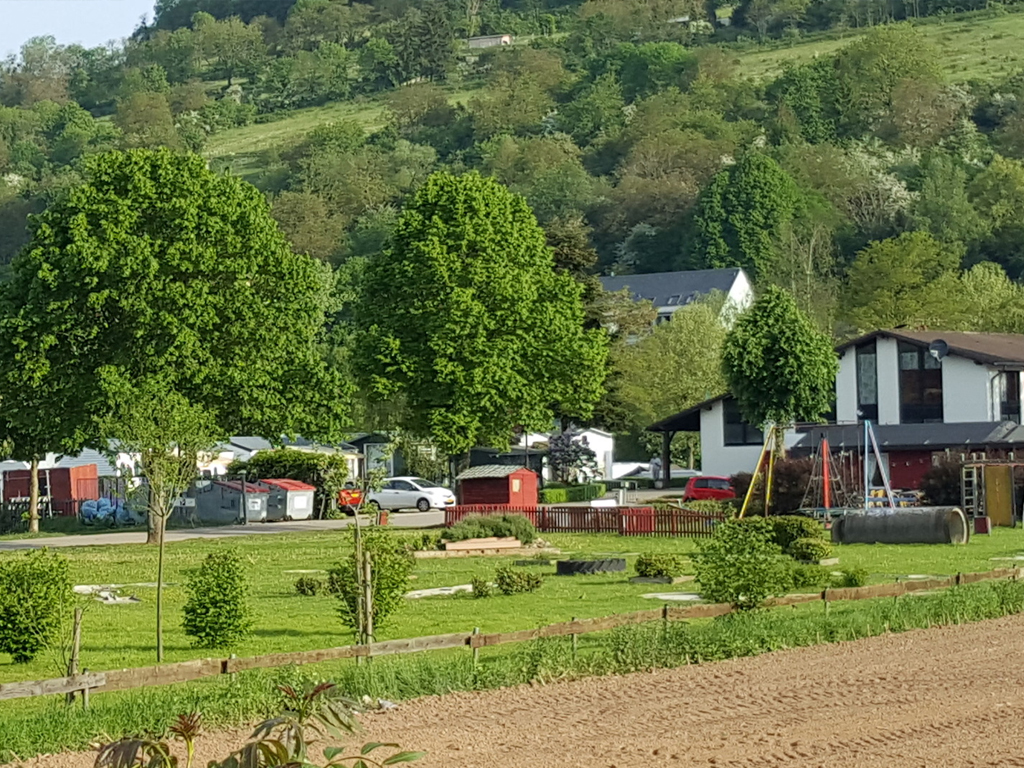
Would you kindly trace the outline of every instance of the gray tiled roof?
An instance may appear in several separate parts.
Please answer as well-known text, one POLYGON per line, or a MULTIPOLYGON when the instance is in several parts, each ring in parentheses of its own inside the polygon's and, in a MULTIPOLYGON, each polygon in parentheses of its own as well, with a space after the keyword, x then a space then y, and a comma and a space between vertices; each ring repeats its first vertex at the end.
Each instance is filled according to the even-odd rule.
POLYGON ((710 269, 605 277, 599 278, 605 291, 617 291, 628 288, 636 298, 650 300, 655 307, 674 306, 683 306, 714 291, 728 293, 741 270, 737 267, 726 269, 710 269))

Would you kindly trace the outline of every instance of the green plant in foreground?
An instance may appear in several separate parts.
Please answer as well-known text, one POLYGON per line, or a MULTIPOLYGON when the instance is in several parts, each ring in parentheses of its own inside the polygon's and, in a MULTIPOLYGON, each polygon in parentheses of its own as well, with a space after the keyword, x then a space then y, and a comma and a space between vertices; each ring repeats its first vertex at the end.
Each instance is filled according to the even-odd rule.
POLYGON ((774 532, 771 523, 763 518, 750 518, 743 520, 728 520, 718 525, 712 538, 699 543, 699 554, 695 557, 696 577, 701 587, 701 595, 709 601, 729 603, 740 609, 757 608, 769 596, 784 593, 791 581, 786 562, 779 547, 774 541, 774 532))
POLYGON ((247 601, 249 590, 248 582, 241 557, 235 552, 228 550, 208 554, 202 566, 189 575, 186 587, 189 596, 183 610, 183 629, 197 646, 214 648, 229 647, 241 641, 251 633, 253 624, 252 613, 247 601))
POLYGON ((178 758, 172 754, 168 739, 183 742, 186 750, 186 756, 183 768, 191 768, 194 759, 196 739, 201 731, 202 717, 197 711, 187 715, 179 715, 163 737, 150 737, 127 738, 101 746, 94 768, 178 768, 179 764, 178 758))
POLYGON ((686 565, 686 560, 683 556, 668 554, 641 554, 637 559, 635 567, 638 575, 642 577, 665 577, 674 578, 682 575, 686 565))
POLYGON ((308 596, 315 596, 323 589, 325 585, 323 580, 312 576, 303 576, 295 581, 295 590, 299 595, 308 596))
POLYGON ((44 549, 0 560, 0 652, 10 653, 15 663, 24 663, 31 660, 53 642, 62 624, 63 618, 71 609, 73 594, 68 560, 63 555, 44 549))
POLYGON ((540 588, 543 582, 542 576, 534 572, 519 571, 507 566, 497 568, 495 576, 495 585, 500 592, 505 595, 510 595, 533 592, 540 588))
POLYGON ((868 571, 862 568, 851 568, 842 570, 839 576, 834 578, 833 586, 837 588, 853 588, 865 586, 868 580, 868 571))
MULTIPOLYGON (((415 563, 403 540, 386 529, 370 528, 362 532, 362 546, 369 555, 371 563, 371 588, 373 627, 375 631, 380 629, 403 604, 410 587, 410 579, 415 563)), ((362 596, 360 592, 353 528, 353 549, 350 555, 337 563, 328 573, 328 590, 339 599, 339 614, 344 624, 353 629, 359 630, 359 613, 362 596)))
POLYGON ((492 586, 486 579, 478 577, 473 577, 471 580, 471 585, 472 589, 471 593, 473 598, 481 599, 490 597, 493 593, 492 586))
POLYGON ((832 551, 830 544, 822 539, 816 538, 801 538, 796 540, 786 549, 786 553, 798 561, 811 562, 815 563, 829 557, 832 551))

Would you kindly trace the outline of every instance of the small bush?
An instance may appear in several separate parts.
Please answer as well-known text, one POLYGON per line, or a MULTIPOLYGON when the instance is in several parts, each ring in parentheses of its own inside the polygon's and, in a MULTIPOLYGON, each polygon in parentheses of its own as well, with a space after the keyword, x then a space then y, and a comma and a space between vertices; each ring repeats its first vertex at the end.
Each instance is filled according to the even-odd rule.
POLYGON ((700 551, 696 558, 696 576, 701 588, 701 595, 710 601, 729 603, 740 609, 756 608, 769 596, 784 593, 791 582, 789 571, 780 549, 775 542, 772 524, 763 518, 749 518, 742 520, 728 520, 718 525, 712 538, 699 542, 700 551))
POLYGON ((674 578, 683 574, 686 564, 686 559, 679 555, 667 554, 641 554, 636 561, 636 571, 639 577, 665 577, 674 578))
POLYGON ((473 577, 471 580, 472 592, 472 597, 480 599, 491 597, 493 593, 492 585, 485 579, 477 577, 473 577))
POLYGON ((831 547, 829 543, 822 539, 816 538, 800 538, 793 542, 785 552, 796 560, 800 561, 817 562, 830 556, 831 554, 831 547))
POLYGON ((540 588, 543 582, 542 576, 534 572, 518 571, 506 566, 497 569, 495 576, 495 583, 498 590, 505 595, 510 595, 533 592, 540 588))
POLYGON ((15 663, 29 662, 56 639, 63 621, 73 602, 73 594, 68 561, 65 557, 45 549, 18 556, 10 556, 0 561, 0 651, 11 654, 15 663))
POLYGON ((737 507, 733 500, 695 500, 686 502, 682 505, 687 510, 704 514, 722 514, 730 516, 736 513, 737 507))
MULTIPOLYGON (((410 577, 415 565, 415 560, 402 541, 385 528, 374 528, 362 531, 362 545, 371 556, 371 585, 373 624, 375 630, 380 629, 401 606, 410 587, 410 577)), ((344 624, 353 629, 358 629, 359 617, 358 607, 361 599, 354 542, 354 528, 351 534, 352 552, 349 556, 336 564, 328 573, 328 589, 340 602, 339 613, 344 624)))
POLYGON ((528 519, 521 515, 470 515, 447 530, 442 538, 454 542, 477 538, 500 537, 515 537, 524 545, 532 543, 537 537, 536 529, 528 519))
POLYGON ((431 551, 441 549, 442 545, 442 537, 440 534, 424 532, 414 542, 414 549, 420 551, 431 551))
POLYGON ((230 550, 209 553, 201 567, 193 571, 188 577, 185 588, 188 598, 183 610, 183 627, 186 635, 192 638, 195 645, 210 648, 221 648, 235 645, 251 633, 252 625, 251 611, 247 601, 249 589, 242 560, 238 553, 230 550))
POLYGON ((804 564, 794 563, 791 571, 792 585, 794 589, 824 588, 831 583, 831 575, 828 569, 815 564, 804 564))
POLYGON ((323 590, 325 585, 323 581, 317 577, 307 576, 301 576, 295 583, 295 590, 299 595, 308 596, 315 596, 323 590))
POLYGON ((540 503, 554 505, 575 502, 589 501, 603 497, 607 491, 607 486, 601 482, 588 484, 559 487, 553 487, 550 483, 538 493, 540 503))
POLYGON ((801 539, 814 539, 825 540, 825 534, 823 526, 813 519, 799 516, 774 516, 769 518, 773 527, 775 543, 786 553, 794 543, 801 539))
POLYGON ((867 570, 860 568, 855 568, 851 569, 843 569, 839 576, 835 577, 832 584, 836 588, 855 588, 865 586, 867 583, 869 574, 867 570))
POLYGON ((919 486, 926 503, 937 506, 958 506, 962 503, 961 494, 961 478, 963 462, 953 457, 945 457, 927 471, 922 477, 919 486))

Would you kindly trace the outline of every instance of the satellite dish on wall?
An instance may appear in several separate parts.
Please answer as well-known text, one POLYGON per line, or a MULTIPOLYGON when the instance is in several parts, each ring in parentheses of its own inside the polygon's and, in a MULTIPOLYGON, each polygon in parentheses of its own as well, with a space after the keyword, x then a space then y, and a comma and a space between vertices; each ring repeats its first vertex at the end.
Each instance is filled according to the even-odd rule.
POLYGON ((946 356, 948 355, 949 348, 947 342, 938 338, 929 345, 929 353, 935 360, 940 361, 946 356))

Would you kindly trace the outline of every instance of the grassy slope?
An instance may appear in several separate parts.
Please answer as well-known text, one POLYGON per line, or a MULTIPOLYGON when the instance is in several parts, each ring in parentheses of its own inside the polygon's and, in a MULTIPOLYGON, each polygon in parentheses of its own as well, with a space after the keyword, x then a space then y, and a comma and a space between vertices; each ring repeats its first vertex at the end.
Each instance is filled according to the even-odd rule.
MULTIPOLYGON (((348 536, 331 533, 233 538, 229 541, 200 540, 168 544, 165 637, 168 662, 210 655, 192 648, 180 628, 185 571, 198 565, 207 553, 224 546, 234 547, 246 557, 252 574, 256 635, 234 651, 241 656, 329 647, 350 643, 352 638, 336 617, 334 600, 329 597, 299 597, 292 588, 299 571, 326 569, 348 550, 348 536)), ((641 595, 662 590, 655 586, 629 584, 623 574, 562 578, 553 576, 554 566, 535 568, 548 577, 539 593, 480 601, 467 598, 430 598, 410 601, 393 623, 381 633, 381 639, 473 630, 477 625, 485 632, 508 631, 568 620, 656 607, 659 603, 641 595)), ((1014 556, 1024 551, 1024 530, 999 530, 990 537, 978 537, 966 547, 857 545, 841 548, 841 567, 864 567, 876 582, 910 574, 947 574, 959 571, 982 571, 1013 564, 991 558, 1014 556)), ((139 604, 110 606, 89 602, 83 624, 82 665, 94 670, 153 664, 153 588, 135 587, 124 590, 141 598, 139 604)), ((155 572, 155 552, 141 544, 63 550, 71 560, 75 584, 126 584, 152 582, 155 572)), ((552 535, 547 537, 564 551, 584 555, 626 554, 631 567, 636 552, 693 552, 692 540, 627 538, 610 535, 552 535)), ((490 577, 506 557, 418 560, 414 589, 467 584, 473 576, 490 577)), ((51 677, 55 671, 52 660, 43 657, 27 665, 15 665, 0 654, 0 682, 51 677)), ((664 590, 688 591, 686 584, 664 590)))
MULTIPOLYGON (((950 18, 935 17, 923 20, 917 25, 922 35, 941 51, 945 73, 953 81, 1000 78, 1024 66, 1024 55, 1018 41, 1024 37, 1024 11, 986 17, 950 18)), ((229 169, 244 177, 254 177, 263 169, 269 156, 296 142, 318 125, 343 120, 356 120, 370 131, 380 128, 385 120, 385 101, 383 97, 330 104, 326 106, 295 111, 280 119, 226 131, 210 138, 205 153, 217 169, 229 169)), ((861 34, 856 29, 841 38, 824 37, 817 39, 735 51, 735 58, 741 75, 761 79, 775 76, 789 63, 804 62, 835 52, 861 34)), ((451 91, 452 103, 467 103, 480 89, 479 85, 451 91)))
MULTIPOLYGON (((985 18, 974 17, 962 19, 936 17, 922 21, 916 25, 921 35, 941 52, 944 72, 951 81, 964 81, 974 79, 996 79, 1020 69, 1024 60, 1019 42, 1024 34, 1024 13, 1016 12, 985 18)), ((807 62, 816 57, 833 53, 857 37, 859 32, 852 29, 846 37, 837 39, 826 38, 784 46, 747 50, 737 53, 736 57, 743 75, 759 79, 776 76, 787 64, 807 62)))

